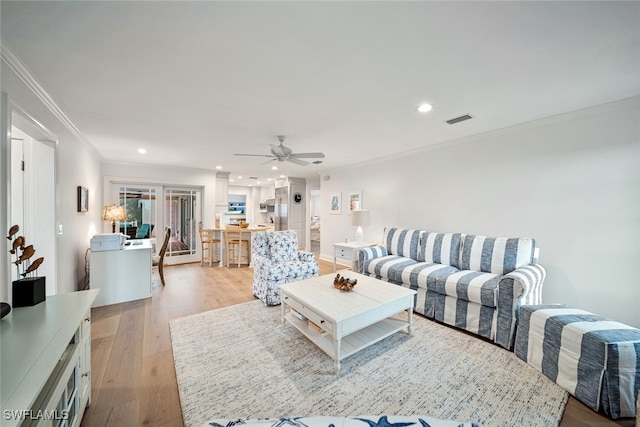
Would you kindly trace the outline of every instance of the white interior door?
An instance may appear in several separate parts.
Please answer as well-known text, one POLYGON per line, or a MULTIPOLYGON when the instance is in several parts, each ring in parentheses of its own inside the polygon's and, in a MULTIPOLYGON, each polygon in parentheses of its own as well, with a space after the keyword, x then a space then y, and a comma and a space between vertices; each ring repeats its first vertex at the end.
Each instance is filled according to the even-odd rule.
MULTIPOLYGON (((48 141, 37 141, 19 129, 14 127, 12 131, 11 148, 11 200, 10 223, 20 225, 20 230, 18 234, 24 236, 26 245, 34 245, 35 253, 31 261, 44 256, 44 261, 36 272, 36 276, 46 276, 46 294, 51 295, 57 293, 56 246, 57 248, 55 185, 55 144, 48 141)), ((12 280, 20 279, 18 268, 11 264, 13 270, 11 274, 12 280)))

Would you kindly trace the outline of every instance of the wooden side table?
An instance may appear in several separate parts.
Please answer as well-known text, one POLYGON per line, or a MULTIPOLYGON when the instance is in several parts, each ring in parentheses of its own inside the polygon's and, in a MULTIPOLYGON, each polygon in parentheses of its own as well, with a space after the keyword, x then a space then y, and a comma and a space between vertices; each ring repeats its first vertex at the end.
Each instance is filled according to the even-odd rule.
POLYGON ((337 258, 345 259, 351 261, 351 270, 357 272, 358 272, 359 268, 358 261, 358 257, 359 249, 367 247, 375 246, 375 243, 366 243, 366 242, 359 244, 355 242, 344 242, 342 243, 334 243, 334 256, 333 260, 334 264, 333 272, 336 272, 337 262, 337 258))

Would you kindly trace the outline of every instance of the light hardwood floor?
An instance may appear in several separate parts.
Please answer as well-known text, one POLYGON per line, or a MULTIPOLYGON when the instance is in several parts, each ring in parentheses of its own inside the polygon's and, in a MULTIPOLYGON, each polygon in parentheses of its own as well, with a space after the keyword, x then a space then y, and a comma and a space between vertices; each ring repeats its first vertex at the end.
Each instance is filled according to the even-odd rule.
MULTIPOLYGON (((119 304, 92 309, 92 403, 85 413, 82 423, 82 427, 107 426, 183 426, 172 353, 168 321, 176 318, 249 301, 255 300, 252 294, 252 270, 246 267, 236 268, 201 267, 199 263, 164 267, 166 287, 162 288, 156 270, 154 274, 154 287, 151 299, 119 304)), ((561 427, 588 426, 634 426, 633 418, 615 422, 592 411, 571 397, 561 423, 561 427)), ((330 274, 333 270, 332 263, 320 261, 320 274, 330 274)))

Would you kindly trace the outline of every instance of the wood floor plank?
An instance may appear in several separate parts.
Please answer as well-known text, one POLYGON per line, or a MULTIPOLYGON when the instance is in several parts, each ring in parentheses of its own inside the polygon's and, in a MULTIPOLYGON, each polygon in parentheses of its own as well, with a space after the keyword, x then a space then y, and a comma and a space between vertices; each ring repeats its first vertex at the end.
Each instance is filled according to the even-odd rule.
MULTIPOLYGON (((143 300, 123 304, 118 330, 113 341, 113 345, 109 355, 100 387, 100 391, 96 394, 98 398, 92 400, 92 404, 87 412, 101 412, 113 408, 127 408, 127 412, 131 408, 124 405, 135 401, 139 403, 141 384, 141 380, 144 310, 145 302, 143 300)), ((100 350, 95 348, 96 353, 100 350)), ((92 354, 94 349, 92 345, 92 354)))
POLYGON ((145 306, 144 339, 143 346, 143 357, 166 351, 171 349, 171 343, 169 327, 169 318, 166 307, 165 300, 161 298, 155 298, 152 303, 150 299, 145 306))
MULTIPOLYGON (((183 425, 170 339, 169 323, 172 319, 254 300, 252 292, 253 270, 247 267, 220 268, 216 265, 209 267, 196 263, 164 267, 166 286, 162 288, 157 271, 154 269, 154 284, 151 298, 143 300, 92 309, 92 404, 86 411, 81 425, 85 427, 106 426, 147 426, 174 427, 183 425)), ((635 419, 613 421, 601 414, 597 414, 575 399, 570 398, 559 427, 612 427, 616 426, 631 427, 635 426, 635 419)), ((333 274, 333 263, 319 260, 320 274, 333 274)), ((341 274, 348 274, 348 270, 343 270, 341 274)))
POLYGON ((172 350, 170 349, 143 358, 142 375, 142 387, 140 411, 140 420, 143 425, 155 426, 165 424, 177 420, 182 424, 182 415, 174 367, 174 362, 172 350))

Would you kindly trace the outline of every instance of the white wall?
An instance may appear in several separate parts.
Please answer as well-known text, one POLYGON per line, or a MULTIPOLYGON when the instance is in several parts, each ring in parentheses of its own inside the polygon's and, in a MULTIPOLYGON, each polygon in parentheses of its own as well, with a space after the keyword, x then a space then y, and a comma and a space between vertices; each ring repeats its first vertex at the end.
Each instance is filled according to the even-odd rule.
MULTIPOLYGON (((40 123, 57 138, 58 161, 57 170, 58 177, 57 186, 57 222, 63 226, 63 235, 58 235, 57 284, 59 293, 71 292, 81 288, 84 283, 84 254, 89 245, 89 240, 100 224, 100 213, 102 193, 100 158, 93 148, 84 141, 66 125, 58 115, 54 114, 14 72, 2 61, 1 76, 1 84, 2 90, 12 102, 16 103, 21 109, 40 123), (89 211, 85 213, 77 213, 76 186, 83 186, 89 188, 89 211)), ((6 226, 8 203, 2 206, 3 229, 6 226)), ((1 174, 3 190, 7 185, 7 175, 4 167, 1 174)), ((8 254, 6 246, 7 239, 2 239, 0 250, 4 255, 8 254)), ((7 264, 3 257, 2 268, 2 278, 7 277, 7 264)), ((7 289, 3 286, 0 299, 5 301, 7 289)), ((6 115, 4 110, 1 118, 6 121, 6 115)), ((6 147, 3 146, 3 162, 6 147)), ((4 191, 4 200, 8 200, 4 191)))
POLYGON ((640 141, 640 98, 636 98, 550 118, 443 144, 385 161, 324 172, 331 179, 322 181, 322 258, 330 259, 333 243, 355 238, 344 204, 342 215, 329 215, 329 198, 331 193, 342 192, 343 205, 349 191, 363 190, 363 208, 371 210, 371 225, 364 230, 365 240, 380 240, 384 226, 411 227, 440 232, 457 232, 506 237, 527 236, 536 238, 540 248, 540 263, 547 268, 548 276, 543 289, 543 303, 565 303, 603 315, 640 328, 640 141))

